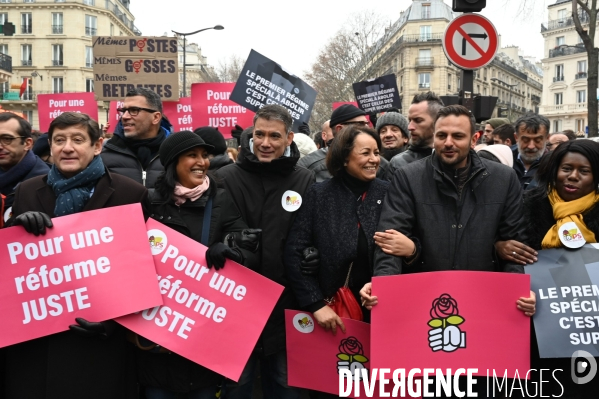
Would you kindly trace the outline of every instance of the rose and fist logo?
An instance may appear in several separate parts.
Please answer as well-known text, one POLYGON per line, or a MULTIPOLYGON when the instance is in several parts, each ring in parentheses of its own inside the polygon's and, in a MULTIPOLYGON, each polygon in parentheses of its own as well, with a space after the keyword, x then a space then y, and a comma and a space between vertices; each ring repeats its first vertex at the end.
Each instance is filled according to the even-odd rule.
POLYGON ((354 337, 352 336, 345 339, 342 339, 338 348, 340 353, 337 354, 338 362, 338 374, 342 369, 346 369, 350 371, 351 375, 356 376, 356 369, 358 376, 358 380, 361 379, 361 373, 360 369, 365 369, 367 368, 363 365, 369 361, 364 355, 363 345, 354 337))
POLYGON ((443 294, 433 301, 430 313, 431 319, 427 324, 433 329, 429 331, 429 345, 433 351, 453 352, 459 348, 466 348, 466 333, 461 331, 458 326, 465 322, 465 319, 459 315, 459 311, 457 301, 448 294, 443 294))

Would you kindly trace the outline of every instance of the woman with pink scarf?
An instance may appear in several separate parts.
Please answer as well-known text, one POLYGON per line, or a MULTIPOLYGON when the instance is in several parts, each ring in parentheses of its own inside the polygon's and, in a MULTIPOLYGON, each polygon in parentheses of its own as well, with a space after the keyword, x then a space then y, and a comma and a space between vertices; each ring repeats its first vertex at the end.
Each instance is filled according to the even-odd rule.
MULTIPOLYGON (((206 259, 208 267, 223 268, 226 258, 249 267, 257 266, 258 261, 256 253, 260 243, 260 230, 248 229, 227 192, 218 186, 216 180, 207 174, 210 164, 209 155, 214 148, 192 131, 183 131, 169 136, 160 146, 159 155, 165 170, 156 182, 155 190, 151 195, 151 217, 173 229, 207 246, 206 259)), ((184 398, 195 399, 214 398, 223 377, 189 360, 168 351, 137 335, 136 342, 138 347, 137 354, 138 378, 147 399, 164 398, 184 398)))

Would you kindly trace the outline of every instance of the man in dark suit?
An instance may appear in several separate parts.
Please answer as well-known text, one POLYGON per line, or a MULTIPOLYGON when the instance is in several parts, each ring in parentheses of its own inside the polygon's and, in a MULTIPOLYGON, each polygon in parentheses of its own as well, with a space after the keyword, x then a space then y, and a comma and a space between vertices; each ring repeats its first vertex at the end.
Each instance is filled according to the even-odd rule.
MULTIPOLYGON (((136 398, 136 380, 133 353, 125 338, 125 330, 113 321, 91 322, 78 318, 68 331, 14 345, 6 348, 5 372, 1 377, 5 392, 0 392, 0 397, 8 399, 15 398, 136 398)), ((100 156, 103 141, 98 124, 86 114, 67 112, 57 117, 50 125, 48 136, 55 164, 47 175, 32 178, 20 184, 16 190, 12 217, 6 225, 21 225, 29 232, 36 235, 43 234, 52 226, 51 218, 87 211, 141 202, 144 209, 148 209, 148 196, 147 189, 129 178, 109 172, 105 167, 100 156)))

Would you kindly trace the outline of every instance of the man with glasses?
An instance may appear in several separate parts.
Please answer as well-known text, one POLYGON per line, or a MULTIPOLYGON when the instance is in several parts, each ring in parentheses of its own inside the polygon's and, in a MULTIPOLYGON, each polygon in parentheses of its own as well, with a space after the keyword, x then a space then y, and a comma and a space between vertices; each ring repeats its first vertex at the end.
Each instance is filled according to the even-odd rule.
POLYGON ((517 147, 513 152, 514 156, 514 169, 517 174, 523 190, 526 190, 537 185, 532 183, 534 178, 542 157, 546 151, 546 146, 550 124, 548 119, 541 115, 531 114, 520 117, 515 123, 517 147))
POLYGON ((107 168, 114 173, 125 175, 150 189, 154 187, 156 179, 164 169, 158 157, 158 151, 161 144, 172 131, 172 125, 163 115, 162 103, 160 97, 154 92, 145 88, 136 88, 128 91, 122 107, 117 110, 121 118, 115 129, 113 137, 104 145, 101 156, 107 168))
POLYGON ((0 113, 0 229, 6 220, 10 217, 16 186, 23 181, 36 176, 47 174, 50 168, 38 157, 32 152, 33 142, 31 130, 31 126, 28 121, 13 113, 9 112, 0 113))
POLYGON ((547 149, 548 151, 552 151, 556 149, 558 145, 564 142, 566 142, 570 140, 575 140, 575 138, 573 139, 569 138, 565 133, 561 132, 556 132, 558 133, 554 133, 550 134, 547 144, 547 149))
MULTIPOLYGON (((334 110, 329 121, 329 125, 333 135, 333 139, 345 126, 354 125, 369 126, 370 124, 364 111, 351 104, 344 104, 334 110)), ((331 178, 325 164, 326 155, 330 146, 330 142, 326 148, 322 148, 309 154, 302 158, 297 164, 314 172, 316 178, 316 182, 321 182, 331 178)), ((378 178, 389 180, 391 175, 388 161, 381 157, 380 167, 376 174, 378 178)))

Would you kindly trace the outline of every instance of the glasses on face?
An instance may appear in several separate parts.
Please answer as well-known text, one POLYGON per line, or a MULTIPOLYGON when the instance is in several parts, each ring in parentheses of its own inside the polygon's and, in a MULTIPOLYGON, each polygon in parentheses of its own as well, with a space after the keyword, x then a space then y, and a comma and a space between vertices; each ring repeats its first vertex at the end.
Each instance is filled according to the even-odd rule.
POLYGON ((122 116, 123 115, 128 111, 131 116, 136 116, 138 115, 140 111, 145 111, 151 113, 158 112, 157 110, 149 109, 150 108, 134 107, 129 107, 127 108, 117 108, 117 112, 122 116))
POLYGON ((12 144, 13 140, 20 138, 25 138, 25 136, 17 136, 3 135, 1 136, 0 137, 0 143, 4 146, 8 146, 12 144))
MULTIPOLYGON (((53 145, 58 147, 62 147, 66 144, 69 139, 67 137, 59 136, 54 136, 56 137, 52 137, 52 143, 53 145)), ((77 136, 70 139, 73 146, 81 146, 85 144, 88 140, 83 137, 77 136)))
POLYGON ((351 121, 349 122, 344 122, 339 124, 346 126, 344 125, 353 125, 368 126, 369 124, 369 122, 367 121, 351 121))

